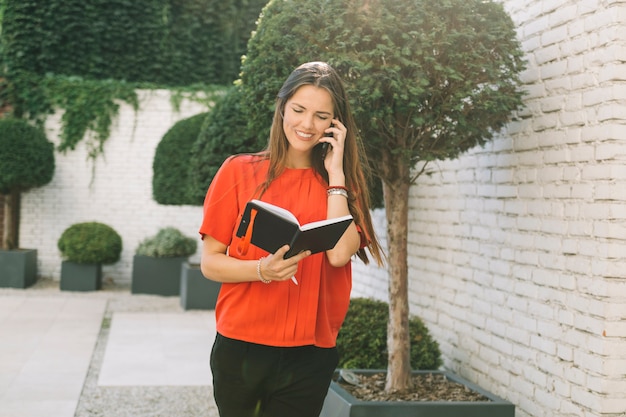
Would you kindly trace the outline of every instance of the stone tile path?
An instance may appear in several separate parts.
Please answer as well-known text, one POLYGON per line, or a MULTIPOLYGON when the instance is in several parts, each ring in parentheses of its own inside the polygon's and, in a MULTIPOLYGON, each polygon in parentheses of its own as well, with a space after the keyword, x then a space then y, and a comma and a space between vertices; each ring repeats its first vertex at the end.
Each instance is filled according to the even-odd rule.
POLYGON ((172 417, 219 416, 212 397, 211 376, 208 360, 215 335, 214 311, 195 310, 185 311, 179 305, 179 298, 130 294, 128 286, 109 284, 101 291, 80 293, 59 291, 58 282, 44 280, 25 290, 0 288, 0 417, 122 417, 165 416, 172 417))

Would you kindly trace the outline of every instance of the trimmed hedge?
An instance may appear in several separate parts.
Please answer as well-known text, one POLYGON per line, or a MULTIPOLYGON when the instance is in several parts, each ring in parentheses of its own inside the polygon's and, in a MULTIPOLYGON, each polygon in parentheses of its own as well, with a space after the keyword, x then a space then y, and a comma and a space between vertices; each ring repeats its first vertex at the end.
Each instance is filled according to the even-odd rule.
POLYGON ((117 262, 120 258, 122 247, 122 238, 114 229, 105 224, 97 222, 85 222, 75 224, 67 228, 58 240, 57 245, 64 259, 72 262, 84 264, 112 264, 117 262))
POLYGON ((191 117, 181 120, 171 127, 158 144, 153 162, 153 168, 152 191, 154 200, 159 204, 168 205, 175 205, 191 204, 195 202, 187 198, 190 172, 189 168, 192 155, 191 150, 193 145, 196 141, 199 133, 208 113, 201 113, 191 117))
POLYGON ((208 188, 214 176, 226 158, 233 154, 257 152, 261 150, 267 142, 267 138, 258 139, 256 135, 250 133, 247 129, 247 118, 241 107, 241 91, 239 87, 231 87, 223 98, 216 102, 215 106, 208 115, 193 147, 189 164, 189 183, 187 200, 191 204, 202 205, 208 188))
MULTIPOLYGON (((387 302, 364 298, 353 298, 344 322, 337 339, 337 347, 339 355, 339 368, 360 369, 387 369, 388 362, 387 351, 387 325, 389 317, 389 307, 387 302)), ((411 317, 409 323, 411 348, 410 352, 411 366, 413 370, 433 370, 439 368, 442 364, 441 353, 437 342, 433 339, 424 323, 417 317, 411 317)))
POLYGON ((33 126, 24 120, 8 118, 0 120, 0 194, 7 194, 13 191, 20 192, 47 184, 52 180, 55 168, 54 145, 47 138, 43 130, 33 126))
POLYGON ((83 77, 87 79, 114 79, 132 82, 148 82, 170 86, 187 86, 195 83, 228 84, 237 78, 241 56, 245 53, 246 45, 265 0, 237 0, 226 2, 219 0, 90 0, 6 0, 2 25, 4 53, 9 74, 25 71, 41 75, 52 74, 83 77))

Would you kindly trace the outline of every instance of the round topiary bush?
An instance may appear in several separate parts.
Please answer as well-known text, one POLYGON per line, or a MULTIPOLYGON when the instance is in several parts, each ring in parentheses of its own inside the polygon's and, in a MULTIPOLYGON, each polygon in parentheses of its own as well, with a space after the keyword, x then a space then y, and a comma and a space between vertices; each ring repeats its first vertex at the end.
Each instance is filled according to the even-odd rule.
POLYGON ((226 158, 234 154, 257 152, 263 148, 267 141, 267 137, 263 137, 261 141, 247 129, 247 115, 241 111, 241 89, 236 86, 230 88, 223 97, 218 100, 206 119, 192 148, 189 164, 189 176, 190 180, 187 192, 189 204, 202 205, 208 188, 214 176, 226 158))
POLYGON ((112 264, 116 262, 120 259, 122 248, 122 239, 118 233, 112 228, 105 224, 97 222, 86 222, 75 224, 66 229, 58 240, 57 246, 65 260, 77 263, 86 264, 112 264))
POLYGON ((54 146, 47 138, 43 130, 32 125, 22 119, 9 119, 0 119, 0 193, 7 194, 12 191, 23 191, 49 183, 52 179, 55 167, 54 154, 54 146))
MULTIPOLYGON (((193 204, 187 197, 187 188, 189 181, 189 162, 192 155, 191 150, 195 142, 208 113, 201 113, 191 117, 178 121, 166 133, 158 144, 153 161, 153 198, 157 203, 167 205, 174 205, 193 204)), ((198 204, 202 204, 201 200, 198 204)))
MULTIPOLYGON (((344 323, 337 338, 337 346, 339 357, 339 368, 360 369, 386 369, 388 364, 387 351, 387 327, 389 316, 389 307, 386 302, 363 298, 352 298, 344 323)), ((411 347, 410 355, 411 361, 411 368, 415 370, 435 370, 442 364, 441 355, 438 344, 430 335, 426 326, 418 317, 411 317, 409 323, 411 347)))
POLYGON ((171 227, 167 227, 158 231, 156 235, 143 240, 139 245, 136 251, 137 255, 149 256, 158 258, 169 257, 186 257, 195 253, 197 248, 197 241, 190 237, 185 236, 178 229, 171 227))
POLYGON ((22 119, 6 118, 0 120, 0 194, 7 195, 5 202, 5 226, 0 241, 0 248, 11 250, 16 248, 18 240, 17 231, 18 218, 17 220, 19 194, 32 188, 44 186, 52 180, 55 168, 54 146, 47 138, 43 130, 32 125, 22 119))

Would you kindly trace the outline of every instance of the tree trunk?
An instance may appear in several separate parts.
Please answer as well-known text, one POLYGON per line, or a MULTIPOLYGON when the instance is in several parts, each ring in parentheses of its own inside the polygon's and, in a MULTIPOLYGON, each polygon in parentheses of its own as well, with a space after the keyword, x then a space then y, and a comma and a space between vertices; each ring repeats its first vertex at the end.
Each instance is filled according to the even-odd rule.
POLYGON ((394 181, 390 183, 384 182, 383 188, 387 221, 388 245, 388 261, 390 277, 389 282, 389 319, 387 335, 388 357, 388 368, 386 384, 386 392, 403 391, 411 388, 410 340, 409 333, 408 275, 407 248, 408 226, 408 213, 409 181, 401 175, 394 181))
POLYGON ((17 228, 19 208, 19 192, 13 191, 5 195, 4 202, 4 223, 2 241, 2 248, 6 250, 11 250, 17 248, 17 228))

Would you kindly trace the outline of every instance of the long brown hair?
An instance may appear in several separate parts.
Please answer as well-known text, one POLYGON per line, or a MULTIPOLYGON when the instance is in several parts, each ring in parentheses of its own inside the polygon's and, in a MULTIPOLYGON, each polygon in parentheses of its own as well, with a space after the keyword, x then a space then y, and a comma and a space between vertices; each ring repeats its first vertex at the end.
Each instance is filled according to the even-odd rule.
MULTIPOLYGON (((335 113, 334 117, 338 119, 346 126, 347 130, 344 147, 344 171, 346 182, 346 187, 350 190, 348 202, 350 212, 353 216, 356 224, 363 229, 368 238, 367 247, 379 266, 383 264, 384 255, 376 236, 372 223, 369 207, 370 198, 367 180, 371 174, 365 154, 364 148, 355 123, 342 80, 334 69, 325 62, 310 62, 301 65, 294 70, 286 80, 277 95, 275 110, 267 148, 263 153, 269 160, 269 168, 267 178, 260 191, 262 195, 274 179, 282 173, 286 163, 288 143, 283 127, 283 119, 285 104, 301 86, 310 85, 322 88, 328 91, 332 99, 335 113)), ((324 154, 320 146, 315 146, 312 152, 312 166, 319 175, 328 183, 328 174, 324 166, 324 154)), ((365 249, 359 249, 357 255, 365 264, 370 263, 365 249)))

